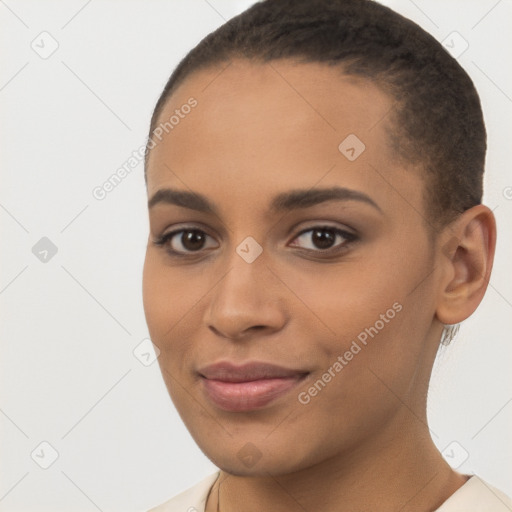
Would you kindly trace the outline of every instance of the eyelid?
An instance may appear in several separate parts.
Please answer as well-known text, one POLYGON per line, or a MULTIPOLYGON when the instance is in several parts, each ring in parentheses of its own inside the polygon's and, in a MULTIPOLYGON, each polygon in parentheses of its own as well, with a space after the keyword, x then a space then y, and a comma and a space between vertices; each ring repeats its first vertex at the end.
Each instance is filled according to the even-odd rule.
POLYGON ((165 229, 161 234, 156 236, 153 241, 161 239, 170 235, 176 234, 183 231, 190 231, 195 230, 203 232, 211 237, 214 237, 210 233, 210 229, 206 226, 200 223, 184 223, 182 224, 178 224, 174 225, 168 229, 165 229))
MULTIPOLYGON (((170 242, 178 235, 183 232, 190 231, 198 231, 213 239, 216 238, 209 234, 207 230, 203 227, 198 226, 188 224, 190 225, 178 226, 174 226, 173 229, 166 231, 152 239, 152 244, 159 246, 164 246, 170 242)), ((187 251, 183 252, 168 248, 167 251, 173 255, 182 256, 192 255, 201 253, 202 249, 198 251, 187 251)))
MULTIPOLYGON (((299 236, 305 232, 312 230, 316 228, 323 229, 331 229, 338 232, 343 232, 350 235, 357 236, 357 233, 353 232, 356 230, 344 225, 339 225, 329 224, 329 221, 318 221, 303 228, 299 231, 295 237, 299 236)), ((296 229, 294 228, 291 230, 293 231, 296 229)))

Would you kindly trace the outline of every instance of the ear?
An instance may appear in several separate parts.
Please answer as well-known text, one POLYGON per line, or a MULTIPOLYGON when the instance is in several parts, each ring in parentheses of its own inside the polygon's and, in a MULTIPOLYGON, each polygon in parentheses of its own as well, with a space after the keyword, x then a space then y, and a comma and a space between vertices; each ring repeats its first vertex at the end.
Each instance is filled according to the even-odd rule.
POLYGON ((437 260, 441 268, 438 305, 436 309, 436 316, 443 324, 456 324, 466 319, 476 310, 484 295, 489 281, 494 258, 496 239, 496 222, 492 211, 487 207, 481 204, 467 210, 443 230, 440 239, 440 245, 437 260))

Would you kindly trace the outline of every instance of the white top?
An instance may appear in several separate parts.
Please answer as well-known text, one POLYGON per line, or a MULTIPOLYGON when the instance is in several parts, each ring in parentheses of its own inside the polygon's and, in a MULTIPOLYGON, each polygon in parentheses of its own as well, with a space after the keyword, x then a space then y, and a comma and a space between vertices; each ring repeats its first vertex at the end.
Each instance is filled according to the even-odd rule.
MULTIPOLYGON (((438 508, 433 512, 512 512, 512 499, 504 493, 491 485, 476 475, 472 475, 467 481, 438 508)), ((219 475, 218 470, 193 486, 160 505, 146 512, 204 512, 207 497, 210 490, 219 475)))

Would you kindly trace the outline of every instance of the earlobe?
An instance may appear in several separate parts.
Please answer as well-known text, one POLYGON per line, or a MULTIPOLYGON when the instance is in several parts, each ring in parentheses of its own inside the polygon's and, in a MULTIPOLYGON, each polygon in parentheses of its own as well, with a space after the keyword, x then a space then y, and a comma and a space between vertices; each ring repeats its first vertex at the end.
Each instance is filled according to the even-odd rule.
POLYGON ((439 300, 435 315, 444 324, 457 324, 469 317, 476 309, 480 303, 487 289, 494 258, 496 239, 496 223, 492 211, 484 205, 478 205, 466 211, 450 225, 446 229, 446 233, 441 238, 441 245, 438 256, 438 260, 441 267, 443 276, 440 281, 439 300))

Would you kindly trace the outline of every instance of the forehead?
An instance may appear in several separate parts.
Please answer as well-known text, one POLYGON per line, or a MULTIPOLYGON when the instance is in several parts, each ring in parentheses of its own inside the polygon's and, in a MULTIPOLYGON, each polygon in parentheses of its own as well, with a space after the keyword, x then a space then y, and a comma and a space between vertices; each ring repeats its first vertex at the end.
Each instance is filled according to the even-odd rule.
POLYGON ((402 186, 405 174, 396 161, 390 148, 388 134, 392 128, 391 117, 395 101, 369 80, 343 75, 340 68, 317 63, 296 63, 284 60, 259 63, 246 60, 236 60, 193 73, 178 87, 165 106, 156 125, 167 127, 151 152, 148 167, 148 195, 164 185, 182 185, 180 178, 191 188, 209 190, 222 186, 258 188, 262 192, 267 188, 290 189, 290 180, 305 186, 311 186, 325 175, 328 183, 364 188, 383 188, 382 173, 391 185, 402 186), (188 108, 191 98, 196 102, 196 107, 188 108), (175 123, 170 126, 169 120, 173 115, 175 123))
MULTIPOLYGON (((297 63, 287 60, 274 61, 263 63, 239 59, 210 68, 194 72, 181 84, 168 100, 159 118, 160 123, 167 121, 193 97, 199 102, 191 117, 202 120, 199 127, 194 122, 194 130, 201 129, 198 136, 207 132, 209 136, 222 135, 225 141, 228 134, 235 140, 250 132, 251 141, 258 141, 255 137, 259 135, 261 140, 279 133, 281 137, 314 134, 321 132, 326 136, 342 137, 348 129, 369 139, 384 133, 381 129, 369 135, 380 122, 389 130, 386 120, 395 104, 394 100, 373 83, 362 78, 344 75, 340 68, 319 63, 297 63), (222 133, 217 129, 222 127, 222 133)), ((169 130, 169 138, 190 135, 186 122, 169 130)))

